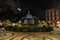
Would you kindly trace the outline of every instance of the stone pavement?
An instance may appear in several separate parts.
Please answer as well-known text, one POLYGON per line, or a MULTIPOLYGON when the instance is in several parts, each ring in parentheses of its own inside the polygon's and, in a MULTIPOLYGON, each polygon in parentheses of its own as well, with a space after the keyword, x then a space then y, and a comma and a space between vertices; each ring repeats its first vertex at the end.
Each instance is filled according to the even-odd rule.
POLYGON ((5 32, 1 32, 0 36, 0 40, 59 40, 60 39, 59 36, 48 32, 16 32, 4 31, 5 32), (2 34, 2 35, 1 36, 1 34, 2 34))

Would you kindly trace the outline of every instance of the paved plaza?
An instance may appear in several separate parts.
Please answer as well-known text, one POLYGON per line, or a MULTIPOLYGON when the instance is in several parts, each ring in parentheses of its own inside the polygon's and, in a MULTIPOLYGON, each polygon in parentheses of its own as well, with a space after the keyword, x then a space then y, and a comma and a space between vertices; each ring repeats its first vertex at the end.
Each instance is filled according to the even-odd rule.
POLYGON ((5 31, 0 31, 0 40, 60 40, 60 35, 59 37, 60 34, 59 34, 55 32, 56 33, 52 32, 17 32, 5 31))

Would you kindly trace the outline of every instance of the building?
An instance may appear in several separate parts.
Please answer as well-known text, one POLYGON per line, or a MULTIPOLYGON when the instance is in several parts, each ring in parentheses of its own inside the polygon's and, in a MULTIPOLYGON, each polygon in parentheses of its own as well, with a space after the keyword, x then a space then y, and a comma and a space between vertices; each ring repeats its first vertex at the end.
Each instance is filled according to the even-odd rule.
POLYGON ((46 21, 50 24, 48 25, 57 26, 57 21, 59 20, 60 16, 59 12, 60 13, 59 9, 60 11, 59 7, 54 8, 48 9, 44 12, 46 12, 46 21))

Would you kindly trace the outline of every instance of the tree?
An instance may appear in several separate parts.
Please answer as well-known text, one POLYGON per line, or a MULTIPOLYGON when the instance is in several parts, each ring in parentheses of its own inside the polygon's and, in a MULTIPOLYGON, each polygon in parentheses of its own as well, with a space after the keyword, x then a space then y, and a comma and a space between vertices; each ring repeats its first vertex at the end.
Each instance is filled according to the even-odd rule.
POLYGON ((38 25, 41 26, 47 26, 47 23, 44 21, 40 21, 38 25))
POLYGON ((10 20, 7 20, 4 22, 5 26, 12 26, 12 22, 11 24, 10 20))

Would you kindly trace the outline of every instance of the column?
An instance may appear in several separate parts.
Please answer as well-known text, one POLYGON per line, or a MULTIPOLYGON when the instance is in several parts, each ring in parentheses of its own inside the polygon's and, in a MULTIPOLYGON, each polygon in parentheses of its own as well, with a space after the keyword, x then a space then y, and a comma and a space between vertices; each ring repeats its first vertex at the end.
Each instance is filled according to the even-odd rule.
POLYGON ((55 21, 54 23, 55 19, 55 14, 54 16, 55 13, 53 8, 52 10, 52 25, 55 26, 55 21))

